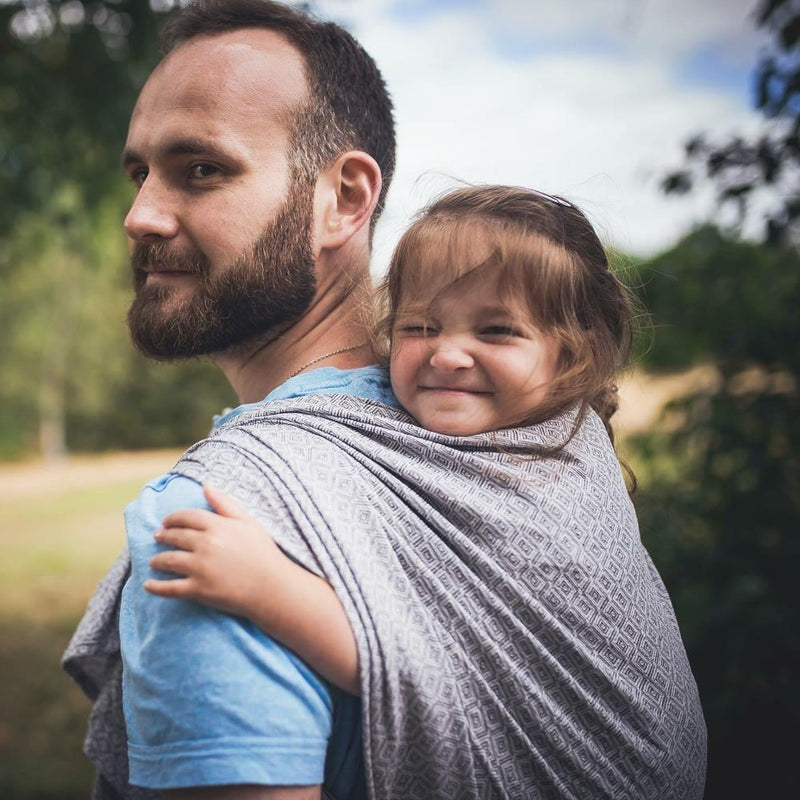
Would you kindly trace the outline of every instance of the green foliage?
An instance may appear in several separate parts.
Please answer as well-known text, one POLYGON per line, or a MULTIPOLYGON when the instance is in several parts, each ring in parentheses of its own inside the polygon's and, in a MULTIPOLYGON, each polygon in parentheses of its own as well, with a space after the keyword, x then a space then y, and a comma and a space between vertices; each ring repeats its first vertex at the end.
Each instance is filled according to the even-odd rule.
POLYGON ((121 324, 127 302, 125 255, 119 224, 130 195, 117 165, 129 111, 148 69, 155 63, 155 15, 146 1, 109 3, 49 2, 41 1, 0 5, 0 114, 0 193, 11 199, 0 208, 0 314, 5 324, 6 347, 0 354, 0 455, 8 457, 38 448, 57 455, 63 448, 67 398, 87 413, 100 413, 110 388, 123 379, 129 350, 121 324))
POLYGON ((764 218, 763 236, 769 247, 726 240, 713 228, 702 229, 648 265, 647 293, 657 329, 652 364, 672 368, 710 360, 719 366, 719 385, 672 405, 672 432, 639 440, 639 455, 672 469, 657 471, 640 498, 640 516, 649 546, 671 592, 701 692, 709 728, 709 768, 706 799, 798 796, 800 781, 793 767, 793 732, 800 726, 800 692, 793 672, 800 661, 800 609, 793 572, 800 559, 800 335, 800 260, 796 248, 800 206, 800 2, 796 0, 761 0, 755 22, 772 34, 772 44, 755 67, 756 103, 765 116, 764 130, 754 137, 735 136, 723 142, 712 142, 702 133, 686 144, 688 167, 665 178, 664 190, 681 195, 703 180, 712 183, 721 205, 735 207, 740 222, 758 211, 764 218))
POLYGON ((673 249, 640 267, 655 326, 654 346, 649 358, 653 366, 672 369, 713 361, 719 371, 717 384, 669 405, 665 430, 629 443, 649 472, 637 504, 644 538, 670 590, 700 689, 709 728, 709 766, 707 799, 783 795, 800 784, 789 768, 790 745, 783 732, 800 725, 800 692, 792 675, 793 665, 800 663, 800 610, 793 572, 800 559, 800 353, 797 346, 800 323, 796 310, 800 287, 800 257, 794 248, 748 244, 725 238, 713 227, 697 229, 673 249), (754 768, 731 770, 730 764, 752 764, 754 768))
POLYGON ((4 54, 0 71, 0 194, 15 199, 0 209, 0 238, 16 226, 20 213, 42 210, 68 183, 79 199, 52 221, 66 229, 83 213, 90 216, 105 204, 109 183, 120 182, 118 160, 132 105, 145 78, 157 60, 156 16, 146 0, 120 0, 113 2, 39 2, 14 2, 0 6, 0 51, 4 54))
POLYGON ((706 799, 797 796, 800 784, 793 762, 792 732, 800 725, 800 690, 792 673, 800 659, 800 609, 793 572, 800 559, 800 319, 800 261, 795 244, 800 213, 800 4, 795 0, 761 0, 755 21, 773 35, 773 42, 756 67, 757 104, 767 120, 763 132, 753 139, 739 136, 713 143, 702 133, 686 144, 688 167, 665 178, 664 190, 679 194, 690 190, 701 180, 712 182, 722 206, 734 205, 740 221, 763 208, 765 246, 732 241, 708 226, 645 266, 644 282, 655 325, 655 342, 650 363, 661 368, 680 368, 705 360, 719 366, 719 385, 671 405, 672 431, 639 440, 639 456, 655 467, 638 503, 644 536, 671 592, 701 692, 709 729, 709 768, 706 799))
POLYGON ((172 446, 186 446, 205 437, 211 428, 212 416, 227 406, 236 405, 236 398, 222 374, 209 362, 198 360, 178 365, 154 362, 130 351, 124 380, 115 383, 105 397, 102 409, 94 413, 83 403, 70 403, 67 418, 67 443, 72 451, 99 451, 111 448, 131 450, 172 446))
POLYGON ((695 135, 685 144, 686 166, 666 176, 662 183, 665 192, 680 195, 690 191, 702 180, 710 181, 714 185, 719 203, 734 208, 740 222, 752 214, 758 214, 763 221, 764 239, 771 243, 791 241, 795 237, 800 215, 800 73, 800 0, 760 0, 755 11, 756 25, 770 34, 770 46, 762 54, 754 72, 755 104, 767 121, 762 131, 753 136, 734 135, 723 141, 712 141, 703 133, 695 135))
POLYGON ((185 444, 205 435, 212 414, 231 401, 231 391, 211 365, 196 363, 171 367, 145 362, 130 346, 124 321, 130 294, 127 254, 120 224, 133 193, 118 164, 130 112, 140 87, 158 57, 156 29, 158 17, 146 0, 83 3, 70 1, 0 4, 0 115, 0 193, 13 200, 0 207, 0 318, 4 323, 4 347, 0 352, 0 459, 40 450, 54 456, 64 449, 134 448, 185 444))
POLYGON ((645 301, 654 321, 653 350, 649 357, 649 367, 679 369, 703 361, 713 361, 728 375, 754 363, 770 370, 800 371, 800 348, 791 345, 800 340, 800 315, 797 311, 800 294, 800 256, 792 247, 768 247, 727 238, 714 226, 708 225, 693 232, 671 249, 638 268, 645 301))

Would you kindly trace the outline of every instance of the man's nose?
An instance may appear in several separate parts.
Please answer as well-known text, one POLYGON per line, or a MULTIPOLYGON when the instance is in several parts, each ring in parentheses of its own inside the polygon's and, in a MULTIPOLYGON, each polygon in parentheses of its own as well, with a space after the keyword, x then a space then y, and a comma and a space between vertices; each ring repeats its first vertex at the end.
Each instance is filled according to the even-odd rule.
POLYGON ((432 353, 430 359, 430 365, 439 370, 448 372, 472 367, 475 362, 468 342, 464 341, 462 337, 448 337, 439 335, 431 343, 432 353))
POLYGON ((123 229, 130 239, 136 241, 143 241, 157 239, 168 239, 174 237, 178 231, 178 221, 169 190, 148 177, 139 189, 131 207, 128 212, 123 223, 123 229))

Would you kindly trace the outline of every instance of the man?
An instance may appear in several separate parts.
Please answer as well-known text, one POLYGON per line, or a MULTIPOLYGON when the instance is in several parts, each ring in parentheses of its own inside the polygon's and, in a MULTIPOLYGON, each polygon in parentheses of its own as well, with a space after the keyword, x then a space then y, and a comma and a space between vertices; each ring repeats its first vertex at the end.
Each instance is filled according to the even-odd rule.
MULTIPOLYGON (((320 392, 358 395, 395 403, 382 373, 375 368, 362 308, 370 302, 369 260, 371 232, 388 188, 395 158, 391 102, 375 64, 346 31, 275 3, 253 0, 202 0, 174 15, 163 32, 167 54, 144 86, 132 115, 122 165, 136 187, 136 197, 123 225, 130 241, 136 296, 128 315, 132 338, 145 354, 166 359, 211 354, 244 405, 278 397, 275 389, 293 377, 282 398, 320 392), (331 380, 329 371, 304 374, 321 366, 348 369, 331 380)), ((185 603, 165 603, 142 593, 140 573, 147 564, 133 552, 133 578, 127 583, 121 612, 131 783, 158 789, 199 785, 264 784, 261 789, 239 785, 220 790, 225 797, 318 798, 328 754, 327 780, 337 796, 355 798, 364 795, 358 700, 331 689, 278 643, 254 635, 258 656, 236 650, 242 631, 207 632, 220 618, 204 610, 205 623, 193 621, 185 603), (230 661, 196 646, 191 653, 198 674, 202 659, 218 656, 243 687, 258 678, 263 704, 246 699, 272 737, 248 737, 236 755, 239 718, 234 720, 237 698, 225 698, 227 719, 209 720, 206 699, 221 687, 212 679, 195 681, 196 695, 184 688, 182 702, 154 714, 147 701, 160 691, 175 698, 183 664, 190 646, 208 633, 211 650, 222 640, 230 644, 230 661), (183 738, 202 739, 206 723, 209 749, 183 738)), ((205 505, 198 483, 174 474, 153 481, 126 513, 130 541, 146 543, 169 510, 205 505)), ((229 618, 221 627, 243 627, 229 618)))

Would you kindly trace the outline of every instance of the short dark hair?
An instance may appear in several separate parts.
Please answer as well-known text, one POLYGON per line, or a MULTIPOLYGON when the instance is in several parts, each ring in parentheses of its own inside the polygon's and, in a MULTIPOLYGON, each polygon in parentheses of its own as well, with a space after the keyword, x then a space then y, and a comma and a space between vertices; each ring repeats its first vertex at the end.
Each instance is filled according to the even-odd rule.
POLYGON ((313 179, 340 154, 349 149, 362 150, 373 157, 381 168, 383 183, 373 219, 373 226, 382 210, 395 165, 395 136, 392 104, 384 81, 374 61, 348 31, 334 23, 319 20, 300 10, 269 0, 195 0, 171 14, 163 28, 161 35, 162 52, 166 54, 194 37, 252 28, 264 28, 281 34, 299 51, 304 60, 311 101, 296 113, 292 129, 293 165, 302 177, 313 179))

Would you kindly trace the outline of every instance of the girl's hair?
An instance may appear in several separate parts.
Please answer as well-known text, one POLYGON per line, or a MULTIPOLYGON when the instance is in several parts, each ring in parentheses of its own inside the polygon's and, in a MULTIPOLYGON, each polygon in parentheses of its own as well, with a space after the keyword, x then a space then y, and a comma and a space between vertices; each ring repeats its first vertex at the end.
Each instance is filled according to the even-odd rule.
POLYGON ((523 188, 491 185, 463 187, 446 194, 421 211, 397 244, 379 294, 383 306, 376 344, 379 354, 387 358, 391 331, 398 309, 416 305, 415 311, 426 309, 441 292, 475 270, 498 272, 501 297, 512 313, 524 315, 544 334, 557 340, 561 347, 558 370, 545 402, 520 423, 541 421, 577 404, 580 409, 576 429, 590 407, 598 413, 614 443, 610 420, 618 406, 616 374, 627 363, 632 343, 633 304, 627 290, 610 270, 606 253, 587 218, 577 207, 562 198, 523 188))

